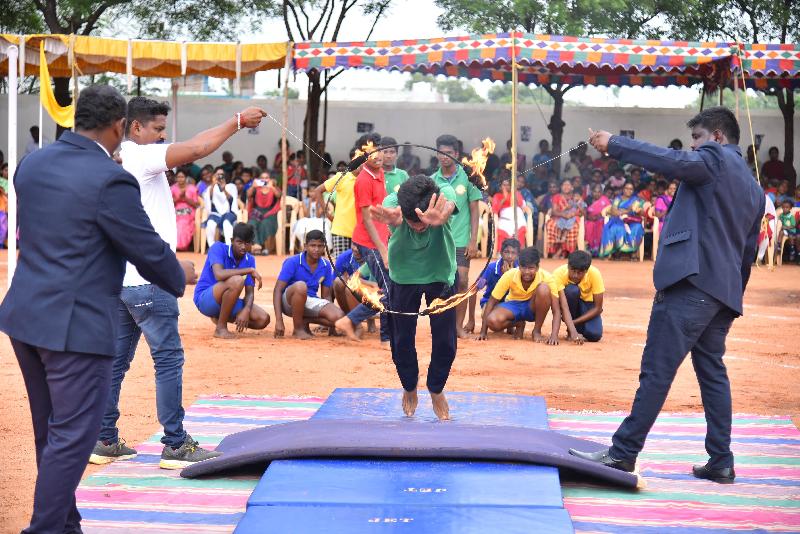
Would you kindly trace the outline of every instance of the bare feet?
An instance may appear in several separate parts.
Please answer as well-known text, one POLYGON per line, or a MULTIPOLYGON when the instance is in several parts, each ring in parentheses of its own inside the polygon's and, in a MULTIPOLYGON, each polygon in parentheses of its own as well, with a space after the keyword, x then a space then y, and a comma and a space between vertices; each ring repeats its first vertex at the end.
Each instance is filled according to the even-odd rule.
POLYGON ((402 403, 404 414, 408 417, 412 417, 414 414, 418 404, 418 396, 416 390, 410 391, 403 391, 402 403))
POLYGON ((518 339, 523 339, 525 326, 524 322, 521 322, 516 325, 514 330, 513 337, 515 340, 518 339))
POLYGON ((464 331, 468 333, 474 333, 475 326, 475 322, 473 320, 469 320, 464 326, 464 331))
POLYGON ((386 351, 391 351, 390 341, 381 341, 380 344, 382 349, 386 351))
POLYGON ((353 341, 360 341, 352 322, 347 316, 338 319, 335 323, 335 328, 340 331, 344 333, 347 338, 353 341))
POLYGON ((294 329, 292 336, 296 339, 305 340, 313 339, 313 334, 305 329, 294 329))
POLYGON ((215 338, 226 339, 235 339, 236 335, 232 333, 226 328, 219 328, 219 327, 215 329, 214 336, 215 338))
POLYGON ((376 333, 377 331, 375 320, 376 319, 372 318, 367 320, 367 332, 371 334, 376 333))
POLYGON ((433 410, 436 415, 440 421, 449 420, 449 406, 447 401, 443 392, 438 394, 432 393, 431 391, 430 395, 431 395, 433 410))
POLYGON ((543 343, 545 340, 544 336, 542 335, 541 331, 534 330, 532 333, 532 340, 537 343, 543 343))
POLYGON ((456 329, 457 337, 460 339, 464 339, 469 337, 469 334, 462 328, 458 328, 456 329))

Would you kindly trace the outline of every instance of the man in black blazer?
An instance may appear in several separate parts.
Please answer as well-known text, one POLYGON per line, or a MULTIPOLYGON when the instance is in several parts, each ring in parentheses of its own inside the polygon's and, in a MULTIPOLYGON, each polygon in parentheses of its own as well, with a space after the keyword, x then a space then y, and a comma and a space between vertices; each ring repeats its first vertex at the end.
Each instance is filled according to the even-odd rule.
POLYGON ((743 293, 749 279, 766 198, 752 175, 738 147, 740 129, 733 113, 725 107, 714 107, 703 111, 688 122, 693 141, 691 152, 668 149, 601 131, 591 133, 590 143, 599 151, 681 182, 663 227, 653 275, 656 294, 651 314, 641 366, 640 382, 631 411, 613 437, 611 449, 592 454, 570 451, 574 455, 632 472, 637 456, 643 447, 645 439, 663 405, 679 366, 690 351, 698 380, 707 423, 706 448, 710 458, 706 465, 693 467, 694 476, 722 483, 732 483, 735 477, 733 456, 730 450, 732 412, 730 385, 724 362, 725 340, 733 320, 743 313, 743 293))
POLYGON ((10 337, 26 386, 32 415, 38 471, 31 522, 25 533, 61 534, 82 532, 74 494, 97 437, 110 388, 111 368, 118 328, 117 310, 126 260, 134 264, 142 275, 175 296, 183 295, 186 275, 169 246, 157 235, 142 207, 138 182, 110 157, 123 138, 126 108, 125 100, 113 87, 96 85, 81 91, 75 111, 75 132, 65 132, 58 141, 24 158, 14 178, 18 201, 21 246, 18 265, 9 290, 0 308, 0 329, 10 337))

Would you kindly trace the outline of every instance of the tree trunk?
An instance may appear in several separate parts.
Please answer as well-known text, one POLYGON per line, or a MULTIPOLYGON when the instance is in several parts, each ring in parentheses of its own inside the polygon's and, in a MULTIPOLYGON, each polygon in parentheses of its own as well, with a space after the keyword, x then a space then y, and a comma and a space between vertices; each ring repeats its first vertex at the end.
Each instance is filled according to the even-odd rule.
MULTIPOLYGON (((64 106, 70 105, 72 102, 72 98, 70 92, 70 86, 71 78, 55 77, 57 78, 53 78, 54 82, 54 95, 56 100, 59 105, 64 106)), ((55 139, 60 138, 61 134, 69 129, 56 124, 56 132, 55 139)))
MULTIPOLYGON (((564 95, 572 86, 561 86, 553 87, 545 85, 543 86, 548 93, 554 100, 553 111, 548 128, 552 134, 551 151, 554 157, 562 153, 563 130, 566 124, 563 120, 564 95)), ((555 160, 553 169, 556 173, 557 177, 560 178, 563 165, 560 160, 555 160)))
POLYGON ((793 166, 794 154, 794 127, 793 120, 795 108, 793 89, 778 89, 775 93, 784 121, 784 176, 788 177, 791 183, 792 191, 796 185, 796 173, 793 166))
POLYGON ((304 139, 307 146, 303 148, 306 155, 306 165, 308 176, 309 184, 318 182, 321 165, 320 158, 313 153, 318 152, 319 122, 320 103, 322 94, 322 89, 320 81, 320 72, 317 70, 313 70, 308 73, 309 83, 307 106, 305 120, 304 135, 304 139), (308 149, 309 145, 314 152, 308 149))

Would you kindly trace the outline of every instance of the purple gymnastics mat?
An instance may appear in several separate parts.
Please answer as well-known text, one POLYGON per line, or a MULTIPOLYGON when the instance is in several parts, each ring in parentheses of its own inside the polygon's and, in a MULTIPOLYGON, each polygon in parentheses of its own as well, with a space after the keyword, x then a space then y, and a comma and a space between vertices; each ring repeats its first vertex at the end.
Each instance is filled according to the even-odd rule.
POLYGON ((585 451, 597 451, 606 447, 598 443, 570 437, 553 431, 510 426, 472 425, 448 422, 434 424, 409 421, 373 421, 338 419, 311 419, 303 421, 274 425, 233 434, 224 438, 216 449, 224 453, 219 457, 197 463, 183 469, 180 476, 187 478, 216 474, 237 468, 262 465, 277 459, 334 457, 409 458, 512 461, 555 466, 619 486, 633 488, 637 486, 638 476, 569 455, 568 448, 574 448, 585 451))

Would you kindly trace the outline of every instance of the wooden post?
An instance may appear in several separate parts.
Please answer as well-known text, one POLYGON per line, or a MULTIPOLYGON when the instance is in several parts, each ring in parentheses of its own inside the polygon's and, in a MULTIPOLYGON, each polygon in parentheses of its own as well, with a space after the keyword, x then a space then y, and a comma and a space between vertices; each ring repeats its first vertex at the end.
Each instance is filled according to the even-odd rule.
POLYGON ((281 138, 282 188, 280 216, 278 223, 278 233, 276 238, 277 254, 284 255, 285 237, 286 202, 288 175, 288 151, 286 134, 288 126, 289 114, 289 76, 291 67, 293 44, 290 40, 286 47, 286 55, 284 69, 283 102, 281 138))
POLYGON ((513 214, 514 228, 514 235, 511 237, 516 237, 518 225, 516 206, 517 148, 517 143, 518 129, 517 125, 518 103, 518 71, 516 57, 517 53, 516 40, 516 32, 512 32, 512 110, 511 165, 511 205, 513 214))
MULTIPOLYGON (((17 245, 16 238, 17 216, 17 198, 13 180, 17 165, 17 114, 18 72, 18 57, 19 51, 18 47, 13 45, 8 47, 6 52, 8 59, 8 131, 7 135, 8 145, 7 155, 8 159, 8 232, 7 243, 8 247, 7 262, 7 288, 11 285, 17 262, 17 245)), ((40 129, 40 139, 42 134, 40 129)))

